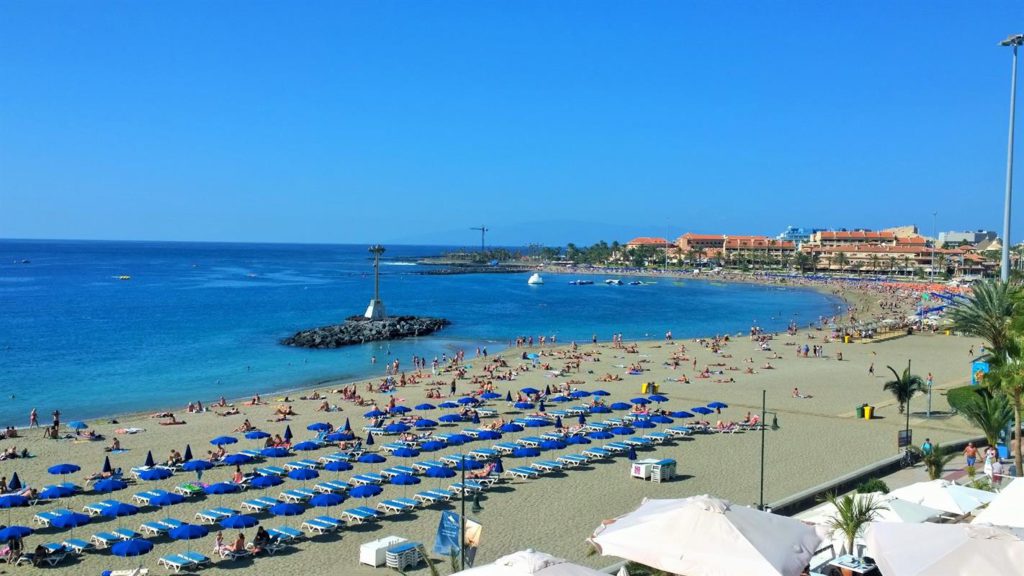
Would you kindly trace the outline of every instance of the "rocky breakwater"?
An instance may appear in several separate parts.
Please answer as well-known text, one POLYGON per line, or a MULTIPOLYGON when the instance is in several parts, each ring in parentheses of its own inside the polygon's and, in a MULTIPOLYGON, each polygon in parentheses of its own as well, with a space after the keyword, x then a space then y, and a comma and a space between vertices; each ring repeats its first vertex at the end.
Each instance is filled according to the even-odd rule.
POLYGON ((312 348, 336 348, 348 345, 376 341, 393 340, 416 336, 428 335, 450 324, 449 320, 441 318, 406 316, 393 317, 382 320, 370 320, 354 315, 341 324, 326 326, 298 332, 290 337, 283 339, 281 343, 290 346, 312 348))

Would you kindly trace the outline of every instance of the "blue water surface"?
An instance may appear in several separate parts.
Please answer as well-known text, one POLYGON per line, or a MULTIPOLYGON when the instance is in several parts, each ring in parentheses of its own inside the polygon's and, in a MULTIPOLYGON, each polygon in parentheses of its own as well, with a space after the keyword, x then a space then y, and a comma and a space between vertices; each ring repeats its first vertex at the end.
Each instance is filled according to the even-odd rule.
POLYGON ((608 286, 598 276, 594 286, 569 286, 570 276, 547 275, 543 286, 527 286, 527 274, 420 275, 423 268, 400 260, 439 253, 443 247, 389 246, 381 274, 382 296, 389 313, 443 316, 454 324, 433 336, 397 342, 369 344, 334 350, 306 350, 281 346, 278 340, 300 329, 337 322, 364 311, 373 293, 372 265, 366 246, 194 243, 42 241, 0 240, 0 390, 7 400, 0 404, 0 424, 25 425, 31 407, 45 414, 59 407, 67 420, 183 405, 192 399, 208 401, 222 395, 231 398, 298 387, 329 379, 352 379, 380 374, 389 355, 408 367, 413 354, 431 358, 463 347, 470 357, 478 345, 496 352, 518 335, 556 335, 559 341, 607 339, 619 331, 627 338, 660 337, 669 329, 678 337, 746 331, 753 322, 770 329, 783 329, 792 318, 803 324, 836 311, 837 300, 811 290, 658 278, 643 286, 608 286))

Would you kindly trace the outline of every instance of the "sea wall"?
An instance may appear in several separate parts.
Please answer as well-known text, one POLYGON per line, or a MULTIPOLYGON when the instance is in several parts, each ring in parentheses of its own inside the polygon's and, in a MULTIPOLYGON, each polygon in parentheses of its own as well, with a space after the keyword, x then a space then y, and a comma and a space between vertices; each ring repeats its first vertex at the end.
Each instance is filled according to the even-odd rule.
POLYGON ((428 335, 450 324, 449 320, 441 318, 406 316, 393 317, 382 320, 368 320, 360 316, 353 316, 341 324, 326 326, 298 332, 290 337, 283 339, 281 343, 288 346, 312 348, 334 348, 374 341, 394 340, 411 337, 428 335))

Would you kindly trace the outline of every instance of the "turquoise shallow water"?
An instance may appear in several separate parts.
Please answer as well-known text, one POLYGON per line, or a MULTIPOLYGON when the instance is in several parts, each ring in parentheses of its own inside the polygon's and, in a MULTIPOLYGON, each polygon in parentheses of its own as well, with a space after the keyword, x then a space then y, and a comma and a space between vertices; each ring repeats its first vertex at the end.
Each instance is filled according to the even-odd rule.
POLYGON ((329 351, 292 349, 276 342, 299 329, 337 322, 364 310, 372 294, 372 266, 365 246, 115 242, 29 241, 0 240, 0 388, 8 400, 0 404, 0 425, 25 425, 32 406, 45 415, 59 406, 66 420, 182 405, 191 400, 241 396, 296 387, 331 378, 357 378, 381 373, 383 367, 370 365, 370 357, 398 356, 407 367, 413 354, 430 357, 459 348, 470 350, 481 344, 496 352, 517 335, 557 335, 559 341, 589 340, 593 333, 603 340, 620 331, 626 338, 659 337, 671 329, 677 337, 746 331, 753 322, 770 329, 782 329, 793 318, 803 324, 836 311, 837 300, 810 290, 654 278, 645 286, 606 286, 598 276, 594 286, 570 286, 568 276, 547 275, 544 286, 527 286, 525 274, 426 276, 415 273, 423 268, 391 259, 437 254, 441 247, 389 246, 381 278, 383 298, 390 314, 438 315, 451 319, 454 325, 435 336, 386 344, 377 343, 329 351), (130 282, 116 279, 121 274, 132 275, 130 282))

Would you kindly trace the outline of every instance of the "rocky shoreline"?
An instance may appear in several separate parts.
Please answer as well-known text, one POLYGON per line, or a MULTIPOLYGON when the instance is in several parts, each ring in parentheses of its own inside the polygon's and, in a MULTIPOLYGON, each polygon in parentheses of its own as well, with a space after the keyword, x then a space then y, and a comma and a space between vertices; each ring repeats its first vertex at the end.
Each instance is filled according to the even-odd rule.
POLYGON ((391 317, 383 320, 368 320, 361 316, 353 316, 341 324, 326 326, 298 332, 292 336, 281 340, 282 344, 290 346, 321 349, 338 347, 374 341, 394 340, 430 334, 450 324, 449 320, 441 318, 406 316, 391 317))

